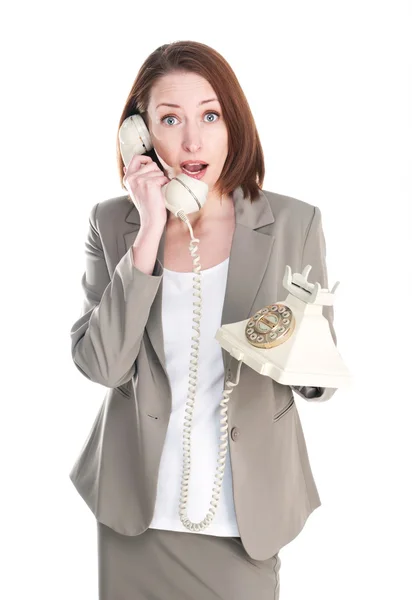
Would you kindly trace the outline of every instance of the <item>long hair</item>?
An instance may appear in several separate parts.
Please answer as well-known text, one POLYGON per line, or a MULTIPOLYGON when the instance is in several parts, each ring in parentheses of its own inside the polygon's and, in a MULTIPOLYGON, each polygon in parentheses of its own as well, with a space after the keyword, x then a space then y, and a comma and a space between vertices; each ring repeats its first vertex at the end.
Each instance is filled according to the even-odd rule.
MULTIPOLYGON (((262 189, 265 172, 263 152, 252 113, 244 93, 233 70, 225 59, 211 47, 195 41, 176 41, 159 47, 148 56, 140 68, 128 96, 118 124, 118 132, 124 120, 132 114, 141 114, 148 127, 147 110, 152 86, 161 77, 173 72, 186 71, 195 73, 207 80, 215 92, 221 106, 223 115, 228 131, 228 154, 221 174, 215 186, 221 195, 229 194, 237 187, 241 185, 245 197, 249 197, 252 203, 258 196, 258 189, 262 189)), ((119 177, 123 188, 124 165, 120 151, 119 139, 117 134, 117 158, 119 177)), ((147 153, 163 172, 165 172, 153 149, 147 153)))

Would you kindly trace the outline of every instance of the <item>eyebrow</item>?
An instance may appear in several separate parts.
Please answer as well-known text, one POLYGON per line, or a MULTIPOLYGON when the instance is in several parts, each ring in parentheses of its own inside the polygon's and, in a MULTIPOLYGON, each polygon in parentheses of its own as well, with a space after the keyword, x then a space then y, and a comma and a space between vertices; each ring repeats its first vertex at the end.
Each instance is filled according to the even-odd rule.
MULTIPOLYGON (((177 108, 182 108, 179 105, 171 103, 162 103, 158 105, 157 104, 156 109, 160 107, 161 106, 165 106, 177 108)), ((217 98, 213 98, 205 100, 204 100, 200 102, 197 106, 200 106, 209 102, 215 101, 216 100, 217 102, 217 98)))

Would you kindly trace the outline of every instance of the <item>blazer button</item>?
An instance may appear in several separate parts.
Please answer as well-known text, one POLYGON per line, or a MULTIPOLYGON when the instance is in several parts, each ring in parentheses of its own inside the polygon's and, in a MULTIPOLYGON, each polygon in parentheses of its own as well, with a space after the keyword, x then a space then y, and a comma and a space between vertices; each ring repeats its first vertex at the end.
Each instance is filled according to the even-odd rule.
POLYGON ((240 433, 239 429, 237 427, 233 427, 231 431, 231 438, 233 441, 237 441, 239 437, 240 433))

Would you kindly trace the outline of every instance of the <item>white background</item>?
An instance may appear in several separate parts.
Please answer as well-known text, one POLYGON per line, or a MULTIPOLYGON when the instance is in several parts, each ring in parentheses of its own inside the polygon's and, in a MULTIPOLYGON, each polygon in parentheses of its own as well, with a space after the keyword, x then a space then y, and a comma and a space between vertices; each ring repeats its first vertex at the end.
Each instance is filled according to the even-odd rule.
POLYGON ((339 390, 330 402, 316 404, 297 399, 310 457, 323 506, 311 515, 299 537, 281 550, 281 600, 411 599, 411 428, 410 263, 411 197, 407 179, 411 169, 410 75, 411 52, 406 33, 412 29, 406 2, 329 1, 295 2, 101 2, 18 2, 1 9, 2 92, 1 99, 2 198, 2 302, 1 537, 3 550, 1 596, 10 599, 40 597, 45 600, 97 599, 96 520, 74 488, 68 476, 103 399, 105 388, 82 377, 71 360, 69 332, 82 304, 80 280, 84 267, 84 246, 90 210, 95 203, 122 194, 115 162, 116 127, 126 98, 141 63, 160 44, 189 38, 212 46, 228 60, 237 75, 250 104, 265 153, 266 175, 263 188, 304 200, 321 208, 326 239, 330 288, 339 279, 334 318, 339 349, 355 380, 351 390, 339 390))

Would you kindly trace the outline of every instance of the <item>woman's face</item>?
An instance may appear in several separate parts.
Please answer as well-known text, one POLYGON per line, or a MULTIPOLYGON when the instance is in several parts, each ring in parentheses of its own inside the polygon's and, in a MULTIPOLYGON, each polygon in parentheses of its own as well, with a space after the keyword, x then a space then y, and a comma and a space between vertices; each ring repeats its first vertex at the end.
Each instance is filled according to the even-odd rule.
POLYGON ((152 86, 147 115, 148 125, 155 151, 170 180, 182 172, 181 163, 185 161, 202 161, 209 164, 202 179, 212 190, 222 171, 228 152, 228 141, 227 128, 223 118, 221 108, 213 88, 203 77, 191 72, 181 72, 165 75, 152 86), (175 107, 160 105, 164 103, 179 105, 175 107), (214 99, 202 105, 202 101, 214 99))

